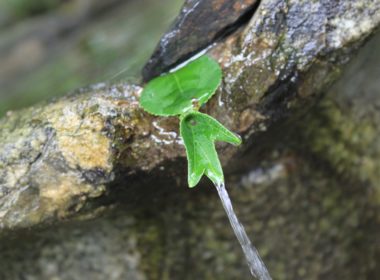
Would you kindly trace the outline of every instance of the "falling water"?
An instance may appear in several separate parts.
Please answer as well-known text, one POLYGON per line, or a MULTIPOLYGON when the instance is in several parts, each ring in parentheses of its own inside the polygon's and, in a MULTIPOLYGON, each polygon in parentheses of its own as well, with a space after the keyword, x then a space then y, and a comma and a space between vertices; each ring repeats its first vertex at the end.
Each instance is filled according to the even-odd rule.
POLYGON ((239 221, 235 213, 229 196, 225 187, 224 183, 215 185, 224 208, 226 212, 234 232, 241 246, 246 258, 251 274, 256 278, 260 280, 271 280, 269 273, 265 265, 261 259, 256 248, 252 245, 250 240, 247 235, 243 226, 239 221))

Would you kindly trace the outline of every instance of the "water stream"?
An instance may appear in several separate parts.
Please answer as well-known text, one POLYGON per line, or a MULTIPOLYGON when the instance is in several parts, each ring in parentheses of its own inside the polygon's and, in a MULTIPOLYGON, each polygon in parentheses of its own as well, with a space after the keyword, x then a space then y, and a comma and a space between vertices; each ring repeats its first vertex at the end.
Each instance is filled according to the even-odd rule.
POLYGON ((256 278, 260 280, 271 280, 269 273, 265 265, 260 257, 256 248, 252 244, 244 229, 243 225, 239 221, 235 213, 229 196, 225 187, 224 183, 220 184, 215 185, 224 208, 226 212, 234 232, 241 246, 246 258, 251 274, 256 278))

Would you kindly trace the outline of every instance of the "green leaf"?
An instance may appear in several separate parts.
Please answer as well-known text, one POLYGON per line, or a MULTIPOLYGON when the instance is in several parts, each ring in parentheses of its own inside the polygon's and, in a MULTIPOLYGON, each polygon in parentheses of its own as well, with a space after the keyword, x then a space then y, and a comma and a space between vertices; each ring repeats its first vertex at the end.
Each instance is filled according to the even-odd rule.
POLYGON ((179 115, 184 113, 207 102, 207 101, 215 92, 221 81, 221 69, 217 62, 207 56, 202 56, 176 71, 159 77, 148 83, 141 94, 140 103, 143 108, 148 112, 154 115, 167 116, 179 115))
POLYGON ((215 141, 222 141, 237 145, 241 144, 241 138, 231 132, 221 124, 213 118, 207 115, 197 112, 191 112, 181 118, 180 129, 181 136, 185 144, 188 161, 188 181, 189 187, 193 187, 197 185, 204 173, 213 183, 218 184, 224 182, 224 178, 222 169, 215 147, 215 141))

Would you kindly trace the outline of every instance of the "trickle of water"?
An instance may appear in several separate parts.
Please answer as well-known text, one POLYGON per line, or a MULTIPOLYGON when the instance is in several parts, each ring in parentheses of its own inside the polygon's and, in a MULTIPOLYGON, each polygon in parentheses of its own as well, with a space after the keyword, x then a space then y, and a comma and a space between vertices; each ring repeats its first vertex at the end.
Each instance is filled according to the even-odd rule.
POLYGON ((250 240, 245 231, 244 227, 239 221, 235 213, 229 196, 225 187, 224 183, 219 184, 215 184, 215 185, 224 208, 234 232, 241 246, 246 258, 251 274, 256 278, 260 280, 271 280, 269 273, 265 265, 260 257, 258 252, 256 248, 252 245, 250 240))

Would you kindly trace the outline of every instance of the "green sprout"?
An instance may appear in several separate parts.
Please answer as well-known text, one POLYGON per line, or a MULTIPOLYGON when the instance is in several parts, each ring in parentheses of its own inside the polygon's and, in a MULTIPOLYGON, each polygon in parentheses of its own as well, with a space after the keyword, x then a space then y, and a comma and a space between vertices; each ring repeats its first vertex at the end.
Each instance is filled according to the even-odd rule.
POLYGON ((191 188, 197 185, 203 175, 205 175, 215 184, 225 183, 222 168, 215 147, 215 141, 224 141, 238 146, 241 142, 240 137, 230 131, 215 119, 208 115, 198 112, 198 109, 210 99, 217 89, 221 82, 222 74, 219 64, 208 56, 202 56, 174 72, 166 74, 154 79, 148 83, 141 94, 140 103, 143 109, 151 114, 159 116, 179 116, 180 120, 180 133, 185 145, 188 163, 188 183, 191 188))

